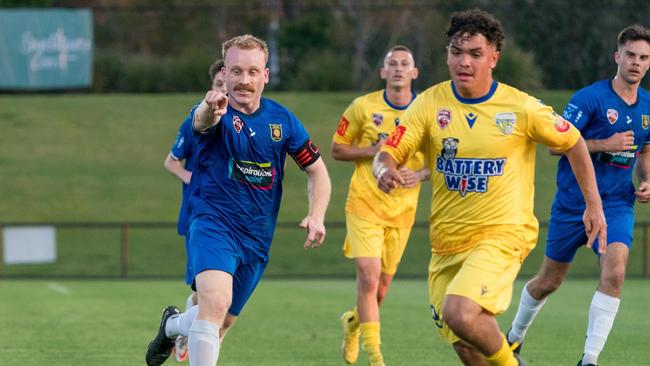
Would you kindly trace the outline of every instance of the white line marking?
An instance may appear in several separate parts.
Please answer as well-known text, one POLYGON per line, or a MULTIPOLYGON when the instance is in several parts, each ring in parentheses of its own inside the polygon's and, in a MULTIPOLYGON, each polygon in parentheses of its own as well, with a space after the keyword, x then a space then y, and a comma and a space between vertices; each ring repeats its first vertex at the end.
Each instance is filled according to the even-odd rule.
POLYGON ((64 295, 68 295, 72 292, 70 289, 63 285, 55 282, 52 282, 48 284, 48 288, 53 291, 64 295))

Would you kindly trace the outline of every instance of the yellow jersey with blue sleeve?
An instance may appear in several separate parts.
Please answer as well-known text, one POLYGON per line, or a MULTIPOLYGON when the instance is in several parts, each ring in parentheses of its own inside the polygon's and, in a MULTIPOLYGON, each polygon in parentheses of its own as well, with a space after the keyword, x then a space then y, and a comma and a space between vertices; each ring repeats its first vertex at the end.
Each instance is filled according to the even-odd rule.
POLYGON ((429 88, 416 99, 402 119, 401 123, 382 148, 399 163, 406 160, 416 151, 427 151, 432 177, 432 191, 430 225, 431 253, 443 255, 461 252, 472 248, 477 242, 473 237, 487 231, 494 232, 513 229, 526 246, 534 246, 537 239, 538 223, 533 213, 536 142, 540 142, 556 150, 567 151, 581 138, 579 131, 555 112, 535 98, 510 86, 494 81, 485 97, 473 99, 464 98, 458 94, 452 81, 446 81, 429 88))
MULTIPOLYGON (((352 213, 383 225, 395 227, 410 227, 414 221, 420 187, 420 182, 414 188, 399 188, 387 194, 380 190, 373 175, 371 159, 355 160, 355 169, 352 176, 345 208, 347 212, 352 213)), ((359 147, 369 147, 388 137, 401 123, 401 119, 409 105, 401 107, 391 104, 386 97, 386 90, 379 90, 357 98, 345 110, 333 138, 333 142, 339 144, 354 144, 359 147)), ((422 153, 413 153, 413 158, 405 159, 403 165, 414 171, 422 169, 424 165, 422 153)))

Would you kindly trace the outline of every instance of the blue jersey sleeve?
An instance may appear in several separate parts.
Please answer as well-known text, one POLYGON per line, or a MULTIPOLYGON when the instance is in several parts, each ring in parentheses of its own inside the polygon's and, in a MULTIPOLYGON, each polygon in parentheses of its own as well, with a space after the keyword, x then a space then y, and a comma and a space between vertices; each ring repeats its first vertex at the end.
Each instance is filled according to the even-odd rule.
POLYGON ((192 155, 193 151, 193 145, 194 135, 193 131, 192 122, 194 114, 196 107, 190 111, 190 112, 180 127, 175 141, 171 149, 171 153, 176 159, 181 160, 186 160, 192 155))
POLYGON ((301 122, 292 114, 290 114, 291 124, 292 127, 288 142, 288 152, 293 155, 298 153, 303 146, 310 138, 308 133, 301 122))
POLYGON ((583 131, 583 130, 591 119, 594 112, 594 105, 592 99, 589 94, 584 91, 583 89, 572 96, 563 113, 563 117, 574 125, 578 130, 583 131))

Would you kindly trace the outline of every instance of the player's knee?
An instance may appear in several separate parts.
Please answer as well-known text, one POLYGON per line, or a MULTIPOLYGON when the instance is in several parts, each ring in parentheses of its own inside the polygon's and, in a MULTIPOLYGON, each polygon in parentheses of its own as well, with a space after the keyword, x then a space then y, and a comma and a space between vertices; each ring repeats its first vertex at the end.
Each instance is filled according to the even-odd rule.
POLYGON ((475 314, 471 311, 464 311, 461 303, 446 302, 443 308, 443 320, 454 332, 471 327, 475 319, 475 314))
POLYGON ((610 268, 604 276, 603 281, 609 287, 616 291, 620 291, 622 287, 624 281, 625 275, 625 265, 619 265, 613 268, 610 268))
POLYGON ((563 278, 558 276, 547 276, 545 277, 539 278, 539 280, 535 282, 536 285, 534 289, 531 289, 532 286, 528 288, 531 295, 535 298, 539 300, 545 298, 558 289, 562 283, 563 278))
POLYGON ((357 277, 358 279, 358 283, 359 289, 365 292, 368 291, 376 291, 379 287, 379 282, 380 282, 379 278, 376 274, 367 272, 359 272, 357 277))
POLYGON ((231 304, 231 299, 224 296, 211 296, 207 297, 200 297, 201 305, 199 308, 202 313, 203 311, 205 315, 213 319, 223 319, 225 316, 231 304))

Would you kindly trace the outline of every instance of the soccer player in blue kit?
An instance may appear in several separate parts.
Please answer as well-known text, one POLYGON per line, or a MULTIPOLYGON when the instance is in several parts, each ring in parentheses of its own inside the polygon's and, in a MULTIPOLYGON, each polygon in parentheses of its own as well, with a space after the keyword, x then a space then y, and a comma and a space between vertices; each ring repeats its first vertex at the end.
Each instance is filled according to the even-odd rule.
MULTIPOLYGON (((194 114, 198 105, 195 105, 192 109, 181 125, 173 145, 164 162, 164 167, 173 175, 182 181, 182 199, 180 207, 177 228, 178 234, 185 237, 185 243, 186 253, 189 254, 189 216, 187 210, 187 203, 190 190, 189 185, 196 159, 195 148, 195 138, 192 125, 194 114)), ((214 91, 220 90, 225 93, 226 89, 224 77, 221 71, 224 65, 223 60, 219 59, 210 65, 209 72, 211 83, 211 89, 214 91)), ((187 347, 187 338, 183 336, 177 336, 175 343, 175 347, 173 351, 177 362, 183 362, 188 358, 187 347)), ((185 280, 186 284, 191 285, 193 281, 190 258, 188 257, 186 263, 186 273, 185 280)), ((196 292, 193 291, 187 298, 185 308, 186 310, 197 304, 196 292)), ((229 323, 228 315, 224 323, 229 323)))
MULTIPOLYGON (((615 60, 618 65, 617 75, 612 79, 599 81, 577 92, 571 99, 564 112, 564 117, 579 129, 587 143, 593 162, 607 222, 607 244, 605 249, 601 243, 592 247, 600 257, 600 281, 591 303, 583 357, 577 365, 597 365, 597 361, 612 327, 620 302, 620 295, 633 234, 635 199, 642 203, 650 202, 650 94, 639 86, 650 65, 650 31, 638 24, 624 29, 618 36, 618 49, 615 53, 615 60), (636 170, 639 183, 636 191, 632 179, 632 169, 636 170)), ((521 343, 536 314, 540 311, 548 296, 558 288, 566 276, 578 248, 586 243, 582 221, 583 199, 566 157, 562 156, 559 162, 556 193, 552 208, 544 262, 538 273, 523 289, 518 310, 508 335, 510 344, 521 343)))
POLYGON ((170 306, 164 309, 158 332, 148 346, 146 360, 148 365, 160 365, 169 357, 176 335, 188 336, 190 365, 215 365, 218 359, 221 338, 230 325, 225 323, 228 313, 234 322, 260 279, 269 260, 269 252, 281 199, 285 157, 288 153, 306 173, 308 178, 309 212, 299 225, 308 231, 304 248, 317 248, 325 238, 324 216, 332 189, 325 164, 302 124, 292 113, 277 103, 261 96, 264 86, 269 81, 268 48, 265 42, 250 35, 242 35, 224 42, 222 48, 227 94, 221 91, 209 91, 194 114, 193 125, 197 141, 198 158, 191 181, 189 209, 191 220, 190 229, 189 256, 192 260, 193 284, 198 294, 198 305, 181 314, 176 307, 170 306))

